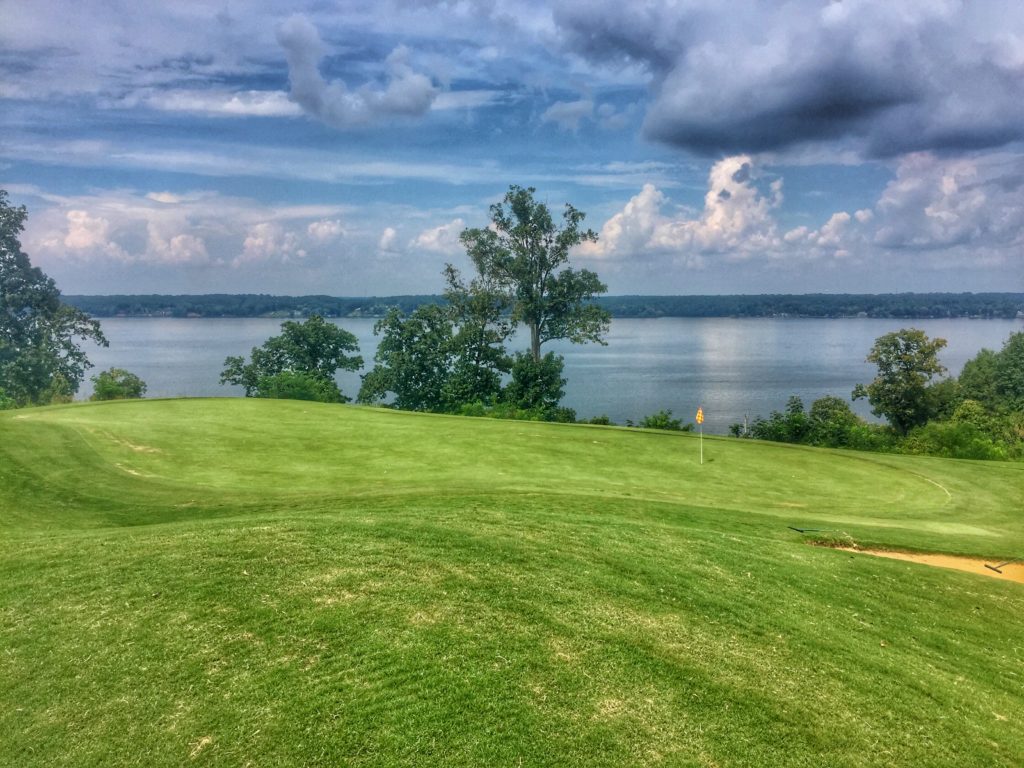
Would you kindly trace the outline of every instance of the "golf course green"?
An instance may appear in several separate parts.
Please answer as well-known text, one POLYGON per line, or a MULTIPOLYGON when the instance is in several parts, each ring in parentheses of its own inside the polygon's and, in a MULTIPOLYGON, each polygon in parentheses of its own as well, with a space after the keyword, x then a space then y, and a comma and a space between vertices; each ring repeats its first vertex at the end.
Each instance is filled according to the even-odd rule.
POLYGON ((608 427, 476 419, 291 401, 227 398, 109 402, 0 412, 0 765, 5 766, 994 766, 1024 766, 1024 584, 814 545, 790 527, 821 529, 808 535, 884 549, 971 555, 1000 562, 1024 555, 1024 465, 836 451, 704 436, 702 465, 697 435, 608 427))

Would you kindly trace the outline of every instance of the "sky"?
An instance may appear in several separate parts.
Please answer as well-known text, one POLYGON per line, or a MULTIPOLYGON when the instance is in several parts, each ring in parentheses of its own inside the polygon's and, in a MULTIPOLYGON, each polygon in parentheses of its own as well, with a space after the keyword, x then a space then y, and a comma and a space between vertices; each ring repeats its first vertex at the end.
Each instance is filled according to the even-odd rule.
POLYGON ((709 0, 368 2, 241 0, 138 2, 131 0, 0 0, 0 187, 29 212, 22 248, 67 294, 243 292, 351 296, 439 293, 445 263, 472 270, 458 241, 463 228, 484 226, 511 184, 532 188, 557 216, 570 202, 600 238, 574 251, 573 264, 596 271, 612 294, 688 294, 941 291, 1024 291, 1024 5, 1017 0, 814 0, 713 2, 709 0))

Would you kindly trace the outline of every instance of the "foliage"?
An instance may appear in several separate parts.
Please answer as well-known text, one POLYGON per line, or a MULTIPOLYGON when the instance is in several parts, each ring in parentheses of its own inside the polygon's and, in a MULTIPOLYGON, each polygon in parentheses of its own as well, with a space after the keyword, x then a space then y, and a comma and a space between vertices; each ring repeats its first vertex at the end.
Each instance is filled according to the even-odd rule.
POLYGON ((520 410, 546 412, 557 408, 564 393, 565 380, 562 376, 564 365, 564 358, 549 352, 536 361, 531 354, 526 352, 517 352, 514 357, 511 368, 511 379, 505 388, 503 398, 505 402, 520 410))
POLYGON ((26 208, 9 206, 6 191, 0 189, 0 389, 19 406, 71 400, 91 363, 76 341, 91 340, 102 346, 108 345, 98 323, 79 310, 62 302, 56 284, 38 268, 32 266, 29 258, 21 249, 19 237, 27 217, 26 208))
POLYGON ((980 403, 985 407, 991 409, 997 408, 1001 399, 998 393, 996 383, 999 355, 988 349, 982 349, 975 357, 965 363, 958 380, 962 396, 980 403))
POLYGON ((0 411, 12 409, 17 407, 17 404, 13 398, 8 397, 4 391, 0 388, 0 411))
POLYGON ((336 382, 332 379, 326 379, 321 376, 302 371, 289 371, 261 377, 258 383, 258 396, 265 398, 298 400, 331 403, 344 402, 344 398, 336 382))
POLYGON ((142 398, 147 388, 146 383, 138 376, 124 369, 113 367, 92 377, 93 387, 93 393, 90 399, 98 401, 142 398))
POLYGON ((813 402, 808 414, 808 426, 806 436, 810 444, 827 447, 845 447, 850 445, 852 431, 863 422, 854 413, 847 402, 835 396, 826 396, 813 402))
POLYGON ((374 332, 382 337, 375 356, 375 367, 364 376, 358 400, 366 404, 393 396, 392 405, 398 409, 452 413, 467 403, 493 404, 501 396, 502 374, 510 370, 510 362, 504 344, 512 330, 503 312, 507 306, 503 295, 481 277, 465 283, 455 268, 448 264, 445 271, 447 285, 445 305, 423 305, 407 315, 396 309, 375 324, 374 332))
POLYGON ((448 386, 449 397, 453 403, 465 403, 477 401, 492 403, 499 399, 502 387, 502 376, 511 370, 511 360, 504 345, 513 330, 507 315, 508 299, 486 276, 480 275, 467 282, 450 263, 444 270, 447 287, 445 295, 455 328, 455 332, 451 341, 453 360, 451 374, 448 386))
POLYGON ((805 413, 802 400, 799 396, 790 396, 785 412, 773 411, 767 419, 758 416, 747 431, 743 431, 743 425, 735 424, 730 427, 730 431, 734 436, 755 438, 777 442, 798 443, 822 447, 845 448, 868 451, 895 451, 898 443, 895 433, 889 428, 866 423, 852 411, 847 402, 835 396, 827 396, 814 401, 809 410, 805 413))
MULTIPOLYGON (((1013 333, 999 353, 983 350, 966 363, 959 379, 948 378, 928 385, 926 371, 941 372, 934 354, 944 343, 940 338, 930 342, 920 331, 904 331, 879 338, 872 353, 888 377, 889 389, 882 387, 877 392, 900 394, 899 383, 911 381, 903 400, 893 399, 905 415, 914 406, 917 420, 925 419, 904 431, 863 422, 841 398, 827 397, 815 401, 805 418, 799 398, 791 397, 785 414, 774 411, 768 419, 758 417, 746 436, 740 424, 730 426, 732 435, 757 437, 768 440, 871 451, 899 452, 969 459, 1024 459, 1024 410, 1019 405, 1019 390, 1024 389, 1024 333, 1013 333), (908 374, 900 366, 917 367, 908 374)), ((865 393, 872 387, 858 387, 854 394, 865 393)))
POLYGON ((478 401, 461 405, 455 412, 460 416, 483 417, 506 420, 569 423, 577 423, 576 413, 572 408, 558 407, 546 409, 537 408, 531 409, 521 409, 510 403, 501 401, 496 402, 490 406, 478 401))
POLYGON ((530 352, 535 362, 541 362, 543 343, 557 339, 568 339, 574 343, 603 342, 602 335, 607 332, 610 314, 592 302, 593 297, 608 290, 594 272, 566 267, 571 249, 581 243, 597 241, 594 231, 579 228, 586 215, 569 205, 565 206, 561 226, 556 225, 546 204, 534 200, 535 189, 512 185, 501 202, 491 206, 491 227, 464 230, 459 237, 482 279, 504 292, 511 308, 511 321, 526 324, 530 334, 530 352))
POLYGON ((878 365, 878 376, 867 386, 858 384, 853 391, 853 399, 867 398, 875 415, 883 417, 903 436, 913 427, 923 425, 936 413, 936 403, 928 388, 932 377, 944 373, 945 369, 938 361, 938 351, 946 346, 946 340, 939 338, 932 340, 922 331, 915 329, 903 329, 878 337, 866 360, 878 365))
POLYGON ((374 325, 374 333, 382 336, 375 357, 376 366, 364 376, 358 396, 358 402, 371 403, 393 394, 393 407, 404 410, 443 412, 452 407, 449 384, 453 362, 454 329, 451 312, 445 306, 427 305, 417 309, 407 316, 395 308, 374 325))
POLYGON ((247 363, 242 356, 227 357, 220 383, 243 386, 246 397, 277 397, 274 392, 310 390, 293 378, 281 380, 274 378, 283 373, 299 373, 318 380, 317 391, 331 394, 331 384, 337 392, 336 403, 349 401, 334 384, 334 376, 337 370, 356 370, 362 366, 363 360, 359 355, 350 356, 345 353, 358 351, 358 341, 353 334, 330 323, 316 315, 303 322, 287 321, 282 324, 282 335, 269 338, 261 347, 254 347, 251 352, 251 362, 247 363))
POLYGON ((749 436, 755 439, 768 440, 779 442, 799 443, 806 439, 810 426, 801 398, 794 395, 789 398, 784 414, 774 410, 766 420, 758 416, 751 425, 749 431, 749 436))
POLYGON ((998 355, 994 373, 995 382, 994 387, 999 404, 1009 410, 1018 411, 1024 411, 1024 332, 1018 332, 1011 335, 998 355))
POLYGON ((693 425, 689 424, 683 425, 681 419, 672 418, 672 410, 660 410, 654 414, 644 416, 637 426, 641 428, 669 430, 674 431, 693 431, 693 425))
POLYGON ((912 454, 922 454, 961 459, 998 460, 1007 458, 1007 451, 975 424, 964 421, 933 421, 913 429, 907 436, 902 445, 904 452, 912 454))

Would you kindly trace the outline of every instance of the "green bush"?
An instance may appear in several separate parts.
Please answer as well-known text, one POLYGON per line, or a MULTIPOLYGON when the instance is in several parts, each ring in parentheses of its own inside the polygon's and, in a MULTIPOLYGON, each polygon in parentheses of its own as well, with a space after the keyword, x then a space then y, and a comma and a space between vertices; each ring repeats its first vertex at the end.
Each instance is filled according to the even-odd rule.
POLYGON ((285 371, 272 375, 259 378, 255 394, 256 398, 285 399, 333 403, 343 402, 343 396, 334 380, 303 371, 285 371))
POLYGON ((91 378, 93 385, 93 393, 90 399, 96 401, 101 401, 125 399, 137 399, 143 397, 147 387, 146 383, 138 376, 124 369, 113 367, 91 378))
POLYGON ((562 376, 564 361, 562 357, 549 352, 536 362, 529 353, 521 352, 515 355, 511 369, 511 379, 504 390, 503 399, 506 403, 520 410, 547 412, 557 407, 564 393, 565 380, 562 376))
POLYGON ((794 394, 787 402, 785 414, 774 410, 766 420, 758 416, 750 427, 749 434, 752 438, 777 442, 800 443, 806 440, 810 427, 810 423, 804 409, 802 399, 794 394))
POLYGON ((813 402, 808 415, 809 423, 807 433, 807 440, 810 444, 827 447, 844 447, 850 444, 852 430, 861 422, 845 400, 834 396, 826 396, 813 402))
POLYGON ((683 425, 681 419, 672 418, 672 410, 660 410, 654 414, 643 417, 638 425, 640 428, 670 430, 673 431, 693 431, 693 424, 689 424, 683 425))
POLYGON ((960 459, 1003 460, 1007 459, 1007 451, 977 426, 968 422, 946 422, 932 421, 911 431, 903 443, 904 452, 914 454, 922 454, 960 459))

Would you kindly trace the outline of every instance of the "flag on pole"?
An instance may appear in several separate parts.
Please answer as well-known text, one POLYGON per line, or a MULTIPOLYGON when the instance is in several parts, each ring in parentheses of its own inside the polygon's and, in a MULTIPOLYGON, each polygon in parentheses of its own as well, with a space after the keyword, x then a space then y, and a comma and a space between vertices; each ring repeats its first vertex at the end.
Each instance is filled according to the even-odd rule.
POLYGON ((704 415, 702 407, 698 407, 696 415, 696 421, 699 426, 700 424, 700 464, 703 465, 703 454, 702 425, 704 421, 704 415))

